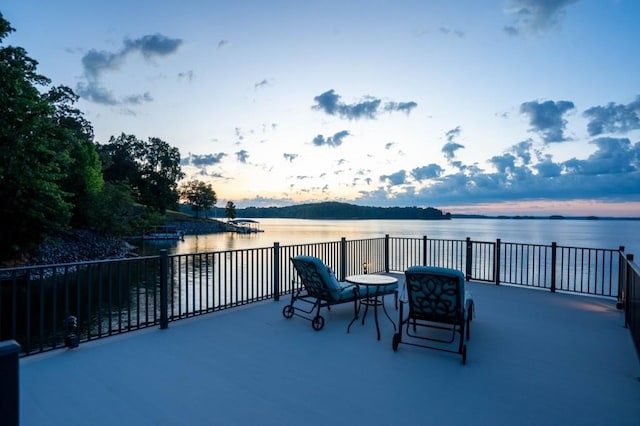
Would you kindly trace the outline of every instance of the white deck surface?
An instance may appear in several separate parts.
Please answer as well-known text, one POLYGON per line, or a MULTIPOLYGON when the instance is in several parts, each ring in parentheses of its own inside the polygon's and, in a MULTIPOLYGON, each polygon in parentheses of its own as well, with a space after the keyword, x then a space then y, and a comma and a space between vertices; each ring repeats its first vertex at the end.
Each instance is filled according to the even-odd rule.
MULTIPOLYGON (((351 425, 640 425, 640 364, 628 329, 624 328, 622 312, 615 309, 615 303, 594 298, 478 283, 469 283, 476 305, 476 317, 472 322, 467 364, 463 366, 459 355, 401 345, 396 353, 391 348, 393 328, 385 317, 380 317, 382 340, 376 341, 372 315, 364 325, 354 323, 348 335, 345 330, 352 317, 352 304, 336 306, 324 314, 326 325, 319 333, 311 329, 311 323, 300 318, 284 319, 281 312, 289 297, 170 323, 168 330, 153 328, 82 344, 76 350, 60 350, 20 359, 20 422, 24 425, 351 425)), ((386 296, 388 309, 397 324, 397 313, 392 306, 393 296, 386 296)))

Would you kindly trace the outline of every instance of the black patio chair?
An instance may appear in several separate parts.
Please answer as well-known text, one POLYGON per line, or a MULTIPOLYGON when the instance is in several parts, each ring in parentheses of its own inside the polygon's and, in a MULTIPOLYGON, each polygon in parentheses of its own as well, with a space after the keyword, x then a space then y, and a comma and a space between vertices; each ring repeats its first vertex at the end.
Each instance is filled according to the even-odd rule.
POLYGON ((399 332, 393 335, 392 348, 396 352, 400 343, 455 353, 462 355, 462 363, 466 365, 467 347, 464 341, 470 339, 470 323, 472 319, 474 308, 474 304, 470 293, 465 290, 465 276, 459 271, 454 269, 434 267, 412 266, 405 271, 405 294, 401 301, 400 307, 399 332), (460 335, 456 351, 450 346, 456 339, 456 334, 460 335), (404 319, 404 304, 408 305, 408 313, 404 319))
MULTIPOLYGON (((319 331, 324 327, 324 318, 321 314, 321 308, 350 302, 354 303, 354 318, 358 318, 358 300, 365 297, 370 297, 373 291, 366 286, 338 281, 333 271, 318 258, 311 256, 297 256, 291 259, 300 279, 303 287, 294 285, 294 290, 291 296, 291 302, 283 308, 282 315, 288 319, 295 315, 311 321, 314 330, 319 331), (306 310, 303 306, 310 307, 306 310)), ((397 293, 397 283, 383 288, 377 288, 378 295, 397 293)))

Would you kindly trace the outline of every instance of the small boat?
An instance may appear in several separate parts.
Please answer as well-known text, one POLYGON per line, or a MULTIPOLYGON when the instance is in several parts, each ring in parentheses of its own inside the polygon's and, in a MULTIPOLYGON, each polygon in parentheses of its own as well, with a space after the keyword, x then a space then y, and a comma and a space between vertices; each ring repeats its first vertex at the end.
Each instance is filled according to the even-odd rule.
POLYGON ((176 227, 170 226, 157 226, 145 233, 142 238, 145 240, 184 240, 184 232, 176 227))

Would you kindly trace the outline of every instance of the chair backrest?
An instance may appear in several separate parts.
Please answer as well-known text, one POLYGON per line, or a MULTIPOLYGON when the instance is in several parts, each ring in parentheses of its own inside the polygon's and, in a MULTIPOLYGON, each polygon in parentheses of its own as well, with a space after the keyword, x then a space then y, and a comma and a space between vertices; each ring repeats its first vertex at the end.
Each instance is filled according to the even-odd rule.
POLYGON ((291 260, 305 288, 310 296, 325 300, 334 300, 336 297, 336 292, 340 291, 341 287, 329 267, 324 264, 320 258, 309 256, 297 256, 291 259, 291 260))
POLYGON ((431 321, 458 324, 464 320, 465 277, 460 271, 453 269, 436 267, 414 266, 405 270, 406 287, 410 317, 431 321))

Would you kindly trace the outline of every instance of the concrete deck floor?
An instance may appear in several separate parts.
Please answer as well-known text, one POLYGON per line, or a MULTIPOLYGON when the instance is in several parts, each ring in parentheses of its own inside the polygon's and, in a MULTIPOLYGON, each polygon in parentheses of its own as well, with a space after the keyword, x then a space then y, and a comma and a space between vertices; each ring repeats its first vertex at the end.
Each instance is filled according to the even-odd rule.
MULTIPOLYGON (((352 317, 352 304, 335 306, 325 314, 325 328, 316 333, 309 322, 299 318, 284 319, 280 312, 290 297, 277 302, 268 301, 170 323, 169 330, 152 328, 86 343, 73 350, 60 350, 20 359, 20 422, 25 425, 113 424, 148 425, 327 425, 380 425, 401 424, 448 425, 640 425, 640 363, 628 329, 624 328, 622 312, 610 300, 479 283, 468 283, 476 304, 476 317, 472 322, 467 364, 463 366, 459 355, 401 345, 396 353, 391 348, 393 326, 381 316, 382 339, 377 341, 371 315, 365 324, 355 323, 347 335, 346 328, 352 317)), ((398 315, 389 296, 386 304, 396 324, 398 315)))

